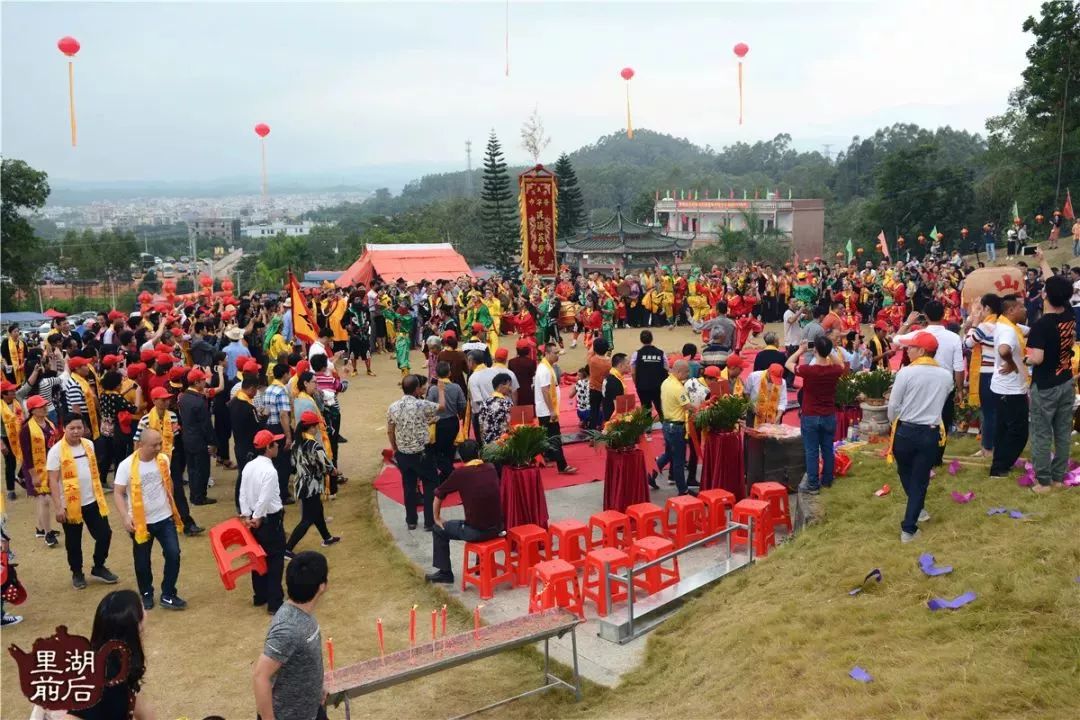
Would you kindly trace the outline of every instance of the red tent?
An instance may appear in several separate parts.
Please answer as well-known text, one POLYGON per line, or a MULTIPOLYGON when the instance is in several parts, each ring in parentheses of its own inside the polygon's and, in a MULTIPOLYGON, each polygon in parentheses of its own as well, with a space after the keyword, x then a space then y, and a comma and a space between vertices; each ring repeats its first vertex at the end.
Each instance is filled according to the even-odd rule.
POLYGON ((400 277, 411 283, 426 280, 455 279, 463 275, 472 277, 473 273, 464 258, 449 243, 424 243, 420 244, 392 244, 368 245, 362 256, 347 269, 335 282, 338 287, 346 287, 359 283, 368 284, 377 273, 385 282, 394 282, 400 277))
POLYGON ((68 316, 64 313, 51 308, 48 308, 43 314, 51 319, 54 319, 67 317, 68 316))

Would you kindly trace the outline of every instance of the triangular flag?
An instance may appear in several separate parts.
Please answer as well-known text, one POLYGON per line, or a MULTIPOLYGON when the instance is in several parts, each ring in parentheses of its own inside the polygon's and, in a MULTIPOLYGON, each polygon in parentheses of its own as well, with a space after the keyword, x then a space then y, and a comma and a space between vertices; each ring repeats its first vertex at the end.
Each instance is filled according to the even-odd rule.
POLYGON ((850 263, 854 256, 853 241, 849 239, 846 244, 847 262, 850 263))
POLYGON ((935 224, 929 234, 929 239, 931 243, 937 239, 938 231, 935 224))
POLYGON ((1013 213, 1011 219, 1014 220, 1019 219, 1020 217, 1018 206, 1015 200, 1014 201, 1011 212, 1013 213))
POLYGON ((1071 200, 1071 195, 1069 189, 1067 189, 1067 194, 1065 203, 1062 211, 1062 215, 1065 219, 1074 220, 1075 216, 1071 200))
POLYGON ((883 230, 881 230, 877 238, 879 243, 879 248, 882 254, 887 258, 891 259, 890 255, 887 241, 886 236, 883 230))
POLYGON ((295 336, 308 343, 314 343, 318 335, 310 310, 300 290, 299 285, 293 273, 289 270, 288 277, 288 289, 292 307, 293 331, 295 336))

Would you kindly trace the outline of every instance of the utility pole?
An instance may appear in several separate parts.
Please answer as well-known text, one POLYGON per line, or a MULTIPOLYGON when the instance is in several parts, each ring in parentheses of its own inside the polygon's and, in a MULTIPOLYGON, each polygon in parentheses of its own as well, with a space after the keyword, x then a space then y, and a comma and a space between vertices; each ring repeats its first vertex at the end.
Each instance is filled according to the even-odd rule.
POLYGON ((465 193, 466 197, 471 197, 473 192, 472 181, 471 145, 471 140, 466 140, 465 144, 467 159, 467 173, 465 181, 465 193))

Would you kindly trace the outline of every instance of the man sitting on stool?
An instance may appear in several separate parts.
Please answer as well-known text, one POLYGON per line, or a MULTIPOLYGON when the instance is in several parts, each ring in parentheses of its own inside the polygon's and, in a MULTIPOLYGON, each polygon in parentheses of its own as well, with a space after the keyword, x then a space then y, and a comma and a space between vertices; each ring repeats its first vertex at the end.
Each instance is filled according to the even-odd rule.
POLYGON ((479 446, 474 440, 467 440, 458 446, 458 453, 465 464, 453 471, 447 480, 436 489, 434 503, 433 562, 436 572, 425 575, 428 582, 453 584, 454 580, 450 552, 450 541, 481 542, 498 536, 503 528, 499 498, 499 481, 494 466, 479 459, 479 446), (441 520, 440 513, 443 499, 452 492, 459 492, 464 509, 465 520, 441 520))

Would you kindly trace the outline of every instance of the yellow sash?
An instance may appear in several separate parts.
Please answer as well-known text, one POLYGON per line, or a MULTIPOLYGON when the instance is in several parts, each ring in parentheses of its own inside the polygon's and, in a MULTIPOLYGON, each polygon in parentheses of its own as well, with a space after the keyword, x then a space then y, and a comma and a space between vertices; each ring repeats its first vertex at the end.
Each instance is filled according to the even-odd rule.
POLYGON ((315 407, 314 411, 322 422, 319 426, 320 432, 320 441, 330 460, 333 461, 334 459, 332 448, 330 444, 330 439, 326 428, 325 419, 311 396, 304 392, 300 392, 297 396, 297 399, 306 399, 312 403, 315 407))
MULTIPOLYGON (((898 418, 891 424, 889 440, 886 456, 886 462, 889 464, 895 463, 895 458, 893 452, 893 446, 898 422, 898 418)), ((926 365, 940 367, 939 363, 933 358, 929 356, 923 356, 911 362, 909 366, 926 365)), ((945 447, 947 436, 946 429, 942 421, 939 425, 940 438, 939 439, 939 447, 945 447)))
POLYGON ((32 466, 38 475, 38 483, 34 489, 42 496, 51 492, 46 467, 47 460, 48 440, 56 431, 55 425, 45 417, 46 425, 44 429, 37 421, 31 421, 27 423, 31 444, 31 456, 32 466))
MULTIPOLYGON (((968 397, 968 405, 974 407, 979 407, 981 403, 979 382, 981 369, 982 357, 982 346, 980 342, 975 342, 971 353, 968 371, 969 388, 968 397)), ((990 315, 982 322, 997 323, 998 315, 990 315)))
POLYGON ((554 392, 554 406, 550 408, 553 417, 557 420, 559 416, 559 408, 560 400, 558 378, 551 363, 544 356, 540 362, 548 369, 551 374, 551 386, 554 392))
POLYGON ((16 385, 22 385, 25 380, 25 343, 22 341, 16 341, 9 335, 7 339, 10 360, 12 365, 16 385))
POLYGON ((97 398, 95 393, 91 388, 88 381, 80 375, 73 373, 71 376, 72 380, 78 384, 82 391, 84 398, 90 423, 91 435, 91 440, 96 439, 99 435, 99 423, 97 403, 97 398))
POLYGON ((23 460, 22 451, 19 436, 24 421, 23 408, 17 400, 10 406, 4 402, 0 402, 0 411, 9 447, 15 459, 16 468, 21 467, 23 460))
MULTIPOLYGON (((1026 356, 1026 340, 1020 328, 1007 317, 1002 315, 998 317, 998 321, 1011 327, 1016 334, 1018 339, 1020 351, 1020 357, 1012 359, 1019 371, 1020 366, 1024 364, 1024 360, 1026 356)), ((1025 368, 1026 378, 1028 385, 1032 380, 1030 370, 1025 368)), ((995 351, 998 344, 997 339, 995 335, 995 351)))
POLYGON ((172 422, 169 421, 169 411, 167 410, 159 414, 157 407, 149 411, 148 428, 159 432, 162 438, 162 453, 167 456, 171 457, 174 446, 174 431, 172 422))
POLYGON ((731 393, 735 395, 743 395, 745 389, 742 381, 741 376, 737 376, 733 382, 730 381, 730 376, 726 367, 721 373, 721 378, 729 381, 731 388, 731 393))
POLYGON ((780 385, 772 382, 767 370, 766 371, 762 374, 757 397, 755 411, 755 425, 775 422, 779 403, 780 385))
MULTIPOLYGON (((68 523, 80 524, 83 522, 80 486, 77 465, 70 446, 66 439, 61 439, 61 476, 68 523)), ((81 441, 91 473, 91 481, 95 498, 101 518, 107 517, 108 511, 100 481, 99 472, 92 442, 83 437, 81 441)))
MULTIPOLYGON (((130 486, 131 507, 133 522, 135 529, 135 542, 139 544, 147 542, 150 538, 147 526, 142 491, 140 473, 140 458, 137 450, 131 457, 130 486)), ((170 463, 169 456, 160 452, 155 458, 170 507, 173 521, 178 531, 183 531, 183 524, 173 498, 173 490, 170 472, 170 463)))

